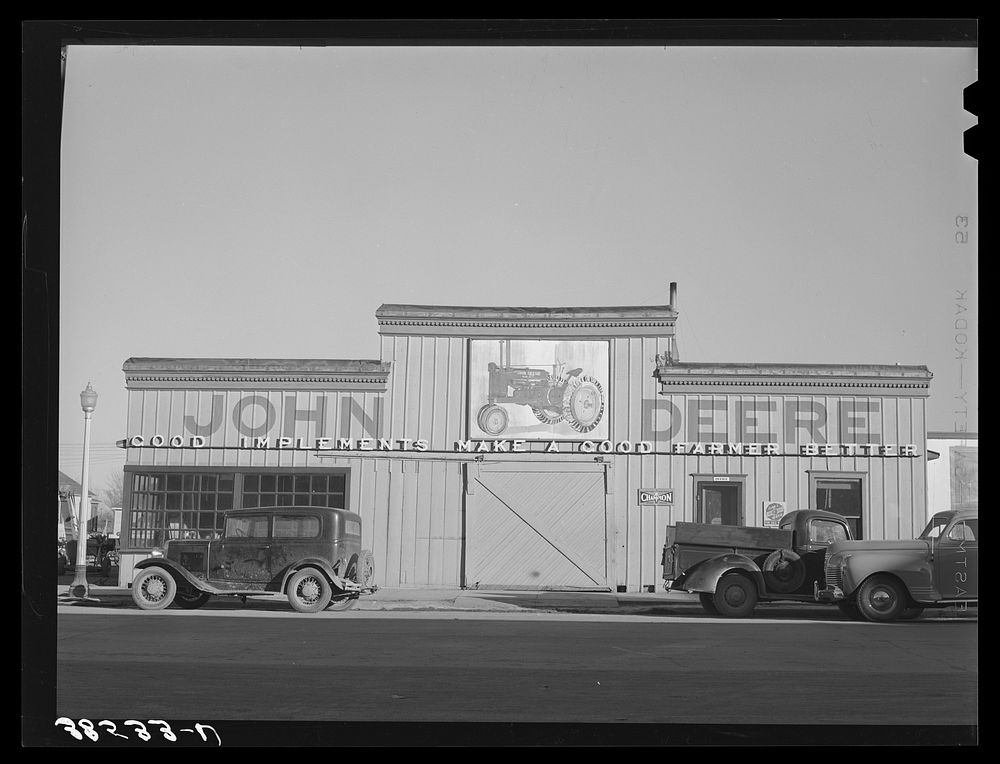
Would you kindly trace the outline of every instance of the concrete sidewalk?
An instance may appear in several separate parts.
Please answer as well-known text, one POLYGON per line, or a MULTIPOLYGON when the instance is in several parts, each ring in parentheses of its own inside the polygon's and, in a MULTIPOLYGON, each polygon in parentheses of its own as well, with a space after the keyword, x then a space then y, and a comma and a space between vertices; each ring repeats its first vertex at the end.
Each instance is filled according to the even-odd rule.
MULTIPOLYGON (((452 588, 380 588, 374 593, 361 596, 355 609, 370 611, 475 611, 498 612, 526 611, 549 612, 638 612, 676 606, 701 610, 696 596, 670 592, 646 593, 624 593, 577 591, 476 590, 452 588)), ((134 607, 129 588, 91 585, 90 596, 99 605, 134 607)), ((216 596, 204 608, 226 608, 243 606, 237 597, 216 596)), ((86 605, 68 597, 69 583, 58 585, 57 595, 60 605, 86 605)), ((284 596, 249 597, 254 602, 271 602, 287 605, 284 596)))
MULTIPOLYGON (((420 589, 416 588, 386 588, 360 597, 354 611, 548 613, 709 617, 700 605, 697 595, 667 591, 625 593, 581 591, 477 590, 452 588, 420 589)), ((759 603, 754 617, 786 618, 817 618, 821 620, 850 620, 831 605, 817 603, 780 601, 759 603)), ((70 607, 112 607, 138 610, 128 588, 90 585, 91 602, 82 602, 68 597, 69 582, 58 585, 57 600, 60 605, 70 607)), ((238 597, 213 596, 200 611, 230 611, 245 608, 273 611, 291 610, 284 595, 249 596, 245 605, 238 597)), ((921 620, 978 619, 978 608, 946 608, 938 611, 928 610, 921 620)))

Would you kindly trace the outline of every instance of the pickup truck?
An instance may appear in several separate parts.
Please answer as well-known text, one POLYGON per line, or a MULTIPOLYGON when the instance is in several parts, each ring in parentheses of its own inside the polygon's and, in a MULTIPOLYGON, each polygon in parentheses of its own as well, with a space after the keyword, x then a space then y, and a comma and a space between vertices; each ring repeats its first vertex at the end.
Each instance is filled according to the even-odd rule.
POLYGON ((913 540, 869 541, 841 541, 831 546, 826 557, 825 584, 817 593, 821 601, 836 602, 843 611, 855 617, 877 622, 914 619, 927 608, 978 606, 978 509, 945 511, 935 514, 919 537, 913 540))
POLYGON ((758 602, 783 600, 816 602, 818 590, 825 588, 824 572, 827 550, 836 542, 852 539, 850 528, 844 517, 835 513, 808 509, 789 512, 780 518, 778 529, 680 522, 667 528, 667 536, 662 558, 665 589, 698 594, 703 608, 711 614, 739 618, 750 617, 758 602))

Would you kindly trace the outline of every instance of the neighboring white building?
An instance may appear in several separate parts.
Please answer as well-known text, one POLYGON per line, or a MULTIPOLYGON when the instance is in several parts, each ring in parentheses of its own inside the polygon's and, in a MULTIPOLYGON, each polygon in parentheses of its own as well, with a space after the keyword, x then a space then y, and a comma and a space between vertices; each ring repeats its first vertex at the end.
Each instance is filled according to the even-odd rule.
MULTIPOLYGON (((58 472, 58 536, 59 540, 75 539, 77 535, 78 502, 82 492, 82 485, 61 471, 58 472)), ((96 517, 99 504, 98 496, 92 491, 88 491, 91 503, 89 517, 96 517)))
POLYGON ((927 485, 928 489, 927 504, 928 516, 943 509, 978 508, 978 434, 963 432, 927 432, 928 459, 927 464, 927 485))

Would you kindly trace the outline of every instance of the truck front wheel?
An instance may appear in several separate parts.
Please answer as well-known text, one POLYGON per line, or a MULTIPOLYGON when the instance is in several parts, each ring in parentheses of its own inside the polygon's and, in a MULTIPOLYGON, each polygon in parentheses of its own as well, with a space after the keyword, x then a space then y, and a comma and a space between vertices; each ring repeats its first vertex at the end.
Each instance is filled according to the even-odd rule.
POLYGON ((876 575, 866 580, 859 588, 857 594, 857 604, 861 613, 867 620, 875 622, 889 622, 897 619, 907 607, 907 596, 901 585, 894 579, 888 576, 876 575))
POLYGON ((730 573, 723 576, 718 583, 713 600, 713 604, 720 615, 735 618, 745 618, 750 616, 753 612, 757 603, 758 597, 756 586, 749 578, 737 573, 730 573))

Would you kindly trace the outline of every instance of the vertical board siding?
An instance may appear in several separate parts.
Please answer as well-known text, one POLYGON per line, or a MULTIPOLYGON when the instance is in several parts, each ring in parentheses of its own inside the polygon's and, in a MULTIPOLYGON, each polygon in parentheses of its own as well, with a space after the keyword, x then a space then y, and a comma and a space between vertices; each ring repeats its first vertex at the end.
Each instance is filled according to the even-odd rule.
MULTIPOLYGON (((596 455, 607 461, 606 564, 608 585, 632 591, 661 582, 660 556, 668 525, 695 520, 694 474, 743 476, 743 515, 747 524, 761 525, 764 500, 785 501, 789 510, 814 507, 809 480, 825 472, 862 474, 865 538, 913 538, 927 521, 925 399, 855 395, 719 393, 717 388, 660 395, 660 384, 653 376, 657 354, 669 350, 669 337, 609 339, 609 439, 640 443, 648 413, 643 401, 669 401, 681 411, 683 426, 672 439, 653 435, 655 455, 563 453, 552 457, 495 456, 528 462, 592 461, 596 455), (920 458, 796 455, 796 446, 807 434, 797 430, 795 444, 785 444, 786 405, 825 404, 828 414, 823 433, 827 442, 850 442, 839 421, 839 403, 879 404, 870 420, 882 443, 917 444, 920 458), (667 454, 670 442, 691 442, 690 403, 698 401, 726 403, 726 417, 716 417, 729 442, 769 441, 762 433, 773 432, 783 456, 667 454), (737 402, 775 405, 755 412, 761 437, 741 438, 737 402), (642 488, 672 489, 673 505, 639 506, 637 495, 642 488)), ((186 411, 201 425, 212 421, 214 396, 222 396, 224 423, 207 440, 212 449, 129 448, 127 465, 286 469, 350 467, 349 506, 363 517, 364 545, 375 553, 378 583, 382 586, 460 586, 464 575, 466 504, 461 458, 454 454, 454 442, 468 437, 467 337, 381 336, 381 359, 391 363, 386 393, 294 390, 129 389, 127 423, 129 435, 184 434, 183 419, 186 411), (317 455, 307 449, 242 450, 231 416, 241 396, 263 396, 274 406, 278 423, 268 434, 272 439, 285 434, 284 399, 293 399, 297 411, 314 412, 320 396, 326 396, 325 432, 307 416, 296 422, 291 436, 304 439, 366 436, 358 416, 343 417, 344 400, 350 399, 371 418, 381 403, 380 437, 428 441, 431 454, 317 455)), ((263 423, 265 411, 254 405, 242 417, 249 428, 263 423)), ((665 410, 653 417, 660 427, 670 423, 665 410)))

